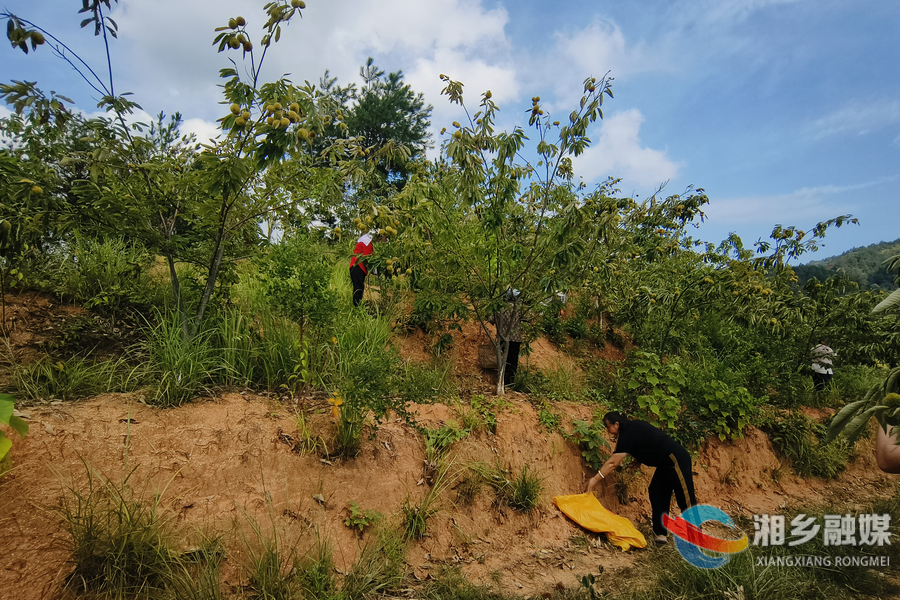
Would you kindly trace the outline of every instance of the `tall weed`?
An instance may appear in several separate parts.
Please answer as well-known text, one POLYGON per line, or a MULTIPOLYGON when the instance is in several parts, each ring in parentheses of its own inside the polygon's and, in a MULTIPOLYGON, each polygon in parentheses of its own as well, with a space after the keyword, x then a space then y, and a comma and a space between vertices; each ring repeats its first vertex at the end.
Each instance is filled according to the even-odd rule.
POLYGON ((401 417, 411 422, 412 417, 404 400, 392 397, 393 389, 392 372, 398 361, 396 350, 389 346, 392 330, 391 322, 382 315, 371 316, 362 311, 355 310, 346 316, 344 329, 336 337, 337 343, 336 364, 331 376, 331 386, 339 391, 342 398, 341 417, 348 422, 361 423, 371 410, 377 421, 386 418, 392 409, 401 417))
POLYGON ((139 389, 146 380, 146 368, 142 365, 134 366, 127 357, 102 361, 92 361, 84 357, 77 356, 64 360, 54 361, 48 356, 26 366, 13 361, 12 377, 15 387, 21 397, 31 401, 47 401, 55 399, 66 401, 111 392, 131 392, 139 389))
POLYGON ((828 444, 824 443, 825 429, 822 425, 813 421, 801 413, 790 413, 785 416, 767 414, 761 427, 768 435, 775 448, 790 459, 794 470, 802 476, 813 476, 831 480, 836 477, 846 468, 846 464, 852 452, 852 448, 844 438, 838 439, 828 444))
POLYGON ((163 316, 149 334, 147 342, 150 370, 156 382, 151 403, 159 406, 168 407, 178 406, 194 397, 203 390, 207 390, 217 369, 217 363, 207 331, 192 337, 184 338, 178 314, 173 312, 167 316, 163 316))
POLYGON ((383 594, 397 588, 403 581, 405 574, 405 564, 406 544, 400 532, 384 526, 369 537, 356 563, 344 577, 341 596, 343 600, 362 600, 377 594, 383 594))
POLYGON ((60 509, 66 531, 70 536, 71 561, 75 567, 65 583, 68 588, 108 598, 152 598, 163 591, 171 573, 180 560, 174 549, 174 535, 169 521, 161 514, 158 495, 152 502, 147 503, 135 497, 129 483, 133 470, 119 485, 100 475, 85 464, 87 475, 87 488, 84 492, 71 483, 63 497, 60 509))
POLYGON ((453 366, 451 361, 435 359, 428 363, 421 363, 407 360, 403 362, 396 376, 399 395, 407 402, 417 404, 425 403, 436 399, 455 395, 458 391, 453 378, 453 366))
POLYGON ((400 510, 403 520, 402 529, 404 538, 407 543, 423 539, 427 531, 429 520, 437 514, 438 510, 436 506, 437 501, 445 491, 453 486, 459 477, 459 473, 452 461, 439 461, 437 467, 433 484, 418 504, 413 504, 407 496, 400 510))

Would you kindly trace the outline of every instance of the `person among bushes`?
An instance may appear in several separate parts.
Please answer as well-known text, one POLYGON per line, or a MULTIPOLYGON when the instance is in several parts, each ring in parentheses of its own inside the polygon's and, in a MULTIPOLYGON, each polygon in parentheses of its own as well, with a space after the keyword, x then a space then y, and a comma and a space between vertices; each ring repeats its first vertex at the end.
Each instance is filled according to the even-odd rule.
POLYGON ((590 493, 598 483, 612 473, 622 462, 627 454, 632 456, 631 468, 638 468, 643 464, 657 468, 648 487, 652 511, 652 523, 656 543, 667 543, 667 531, 663 524, 662 515, 669 511, 673 492, 681 512, 696 504, 692 475, 692 465, 689 453, 678 443, 648 422, 628 419, 619 412, 608 412, 602 420, 608 433, 616 442, 615 450, 595 476, 589 480, 586 492, 590 493))
POLYGON ((504 370, 504 386, 510 386, 514 383, 517 372, 522 339, 521 325, 522 321, 522 310, 517 301, 520 294, 519 290, 511 289, 505 292, 504 297, 509 307, 490 316, 488 322, 495 325, 499 342, 508 342, 508 350, 504 370))
POLYGON ((832 362, 832 358, 836 355, 833 349, 820 340, 819 344, 813 348, 811 352, 813 377, 814 387, 816 391, 824 391, 831 380, 833 375, 832 362))
POLYGON ((368 273, 368 269, 362 260, 362 257, 373 255, 373 237, 371 233, 365 233, 359 237, 353 251, 354 255, 351 259, 350 266, 350 275, 353 288, 353 293, 352 300, 354 306, 358 306, 362 300, 365 287, 365 280, 368 273))

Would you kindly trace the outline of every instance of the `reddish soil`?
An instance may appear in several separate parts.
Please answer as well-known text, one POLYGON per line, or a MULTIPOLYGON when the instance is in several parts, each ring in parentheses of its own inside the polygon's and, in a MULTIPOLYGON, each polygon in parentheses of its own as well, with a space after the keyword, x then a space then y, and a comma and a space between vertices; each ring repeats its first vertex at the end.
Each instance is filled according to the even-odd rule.
MULTIPOLYGON (((350 501, 396 519, 404 499, 419 500, 426 491, 422 478, 424 456, 422 439, 410 428, 395 421, 382 426, 373 438, 366 438, 357 459, 327 463, 314 454, 297 455, 280 433, 296 435, 294 413, 300 405, 311 412, 311 424, 326 436, 332 426, 327 407, 320 399, 295 405, 249 394, 230 393, 167 411, 150 407, 127 395, 105 395, 81 402, 28 407, 23 410, 32 427, 26 440, 14 440, 15 469, 0 480, 0 522, 5 533, 0 586, 8 596, 23 600, 54 597, 72 565, 67 564, 67 538, 57 509, 67 486, 83 489, 86 463, 116 483, 134 468, 130 482, 137 495, 149 500, 160 492, 161 505, 186 537, 196 530, 225 532, 231 554, 226 571, 227 589, 236 590, 244 583, 240 574, 241 545, 234 531, 246 528, 248 514, 267 524, 267 495, 277 529, 311 541, 316 531, 334 541, 336 567, 342 571, 355 560, 362 540, 343 524, 350 501)), ((580 493, 591 475, 577 449, 557 434, 541 433, 535 411, 519 394, 509 393, 510 407, 498 415, 497 435, 477 434, 457 444, 455 454, 458 465, 471 460, 502 461, 516 470, 527 464, 544 478, 545 494, 540 508, 527 516, 494 504, 489 490, 483 490, 472 506, 457 505, 455 490, 445 493, 427 539, 412 546, 408 559, 412 578, 425 579, 442 565, 459 565, 474 582, 492 583, 499 572, 499 586, 509 592, 542 593, 559 584, 572 587, 580 576, 602 565, 613 572, 632 564, 636 552, 623 553, 565 519, 550 501, 553 495, 580 493), (589 544, 575 543, 584 535, 589 544)), ((801 480, 781 464, 763 433, 751 428, 745 438, 734 443, 710 442, 695 460, 694 476, 699 501, 717 505, 733 515, 775 512, 794 504, 865 502, 892 491, 892 481, 874 467, 869 442, 861 442, 847 472, 831 482, 801 480)), ((646 529, 649 511, 645 490, 652 469, 647 469, 628 485, 629 503, 621 506, 609 479, 598 494, 604 505, 646 529)), ((450 408, 439 405, 422 408, 420 418, 433 426, 454 415, 450 408)), ((588 417, 591 409, 580 405, 557 405, 566 418, 588 417)))

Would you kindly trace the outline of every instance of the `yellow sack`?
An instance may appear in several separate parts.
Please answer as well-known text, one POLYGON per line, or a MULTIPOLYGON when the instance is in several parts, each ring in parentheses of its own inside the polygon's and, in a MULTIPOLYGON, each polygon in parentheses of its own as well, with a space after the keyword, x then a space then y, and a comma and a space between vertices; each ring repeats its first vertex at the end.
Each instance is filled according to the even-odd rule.
POLYGON ((647 545, 646 539, 632 524, 627 518, 619 516, 606 509, 592 493, 584 493, 575 495, 555 496, 552 500, 564 514, 584 528, 599 533, 606 533, 609 542, 627 551, 632 547, 643 548, 647 545))

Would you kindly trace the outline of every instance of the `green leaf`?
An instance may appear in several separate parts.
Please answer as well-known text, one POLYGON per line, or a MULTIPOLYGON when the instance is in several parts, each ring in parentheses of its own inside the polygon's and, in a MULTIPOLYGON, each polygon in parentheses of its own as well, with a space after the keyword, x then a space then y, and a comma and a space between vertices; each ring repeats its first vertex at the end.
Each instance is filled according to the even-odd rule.
POLYGON ((890 295, 872 309, 872 313, 878 313, 883 312, 900 304, 900 289, 898 289, 893 291, 890 295))
POLYGON ((10 418, 9 423, 10 427, 19 433, 20 437, 24 439, 29 431, 29 426, 27 422, 14 415, 10 418))
POLYGON ((12 441, 2 432, 0 432, 0 460, 2 460, 12 447, 12 441))
POLYGON ((838 412, 832 420, 825 439, 825 443, 828 443, 837 437, 847 425, 855 414, 871 401, 869 399, 871 392, 863 399, 848 404, 838 412))
POLYGON ((10 424, 10 418, 12 417, 14 408, 14 397, 8 394, 0 394, 0 423, 6 424, 10 424))

